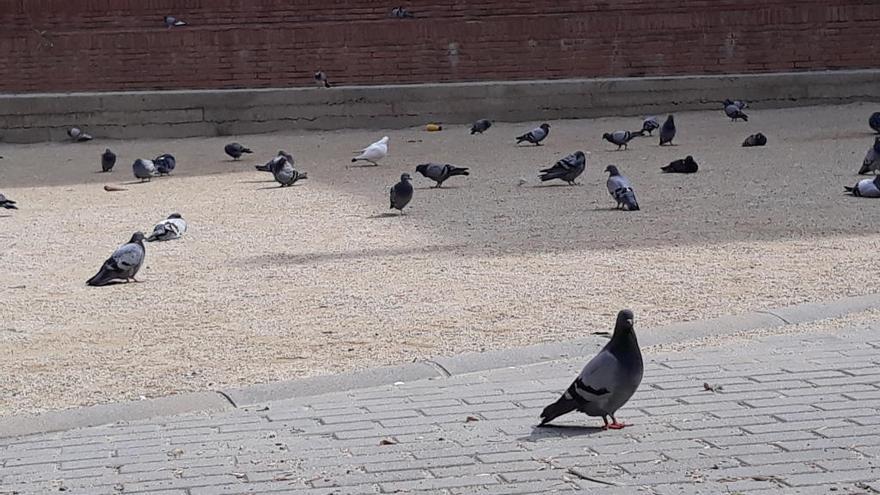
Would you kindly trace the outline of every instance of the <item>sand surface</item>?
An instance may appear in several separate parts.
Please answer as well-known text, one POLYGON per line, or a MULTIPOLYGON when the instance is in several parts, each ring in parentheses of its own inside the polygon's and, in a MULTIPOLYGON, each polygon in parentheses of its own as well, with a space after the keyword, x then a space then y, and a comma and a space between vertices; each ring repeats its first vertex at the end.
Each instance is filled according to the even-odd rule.
POLYGON ((432 133, 421 130, 319 132, 172 140, 107 141, 78 144, 0 145, 0 191, 19 202, 21 210, 0 212, 0 415, 68 407, 353 370, 463 352, 512 347, 578 337, 596 329, 609 329, 617 310, 631 306, 641 327, 874 292, 878 278, 878 200, 844 197, 841 186, 855 184, 860 162, 873 139, 865 121, 877 105, 853 104, 848 106, 775 110, 749 109, 750 122, 732 123, 719 111, 677 113, 677 146, 658 148, 656 137, 635 140, 626 152, 600 139, 603 132, 640 128, 640 118, 555 121, 545 147, 515 146, 512 138, 539 123, 496 124, 484 135, 471 136, 463 126, 432 133), (190 223, 184 239, 149 245, 140 283, 93 289, 84 284, 118 244, 176 210, 190 223), (537 170, 578 149, 591 152, 581 186, 537 183, 537 170), (252 166, 269 160, 281 148, 292 152, 310 179, 284 190, 252 166), (613 162, 633 181, 642 212, 614 212, 602 170, 613 162), (132 184, 131 161, 168 152, 178 157, 178 170, 173 177, 132 184), (472 176, 453 178, 439 191, 413 169, 427 160, 471 167, 472 176), (387 190, 405 170, 415 175, 415 197, 405 216, 389 214, 387 190), (351 153, 385 135, 391 136, 389 157, 378 167, 348 168, 351 153), (660 174, 659 167, 691 153, 701 170, 690 176, 660 174), (236 163, 224 156, 223 145, 236 139, 257 152, 236 163), (105 146, 120 155, 112 174, 95 173, 105 146), (759 130, 770 138, 766 148, 740 148, 744 137, 759 130), (104 192, 104 184, 123 185, 125 192, 104 192))

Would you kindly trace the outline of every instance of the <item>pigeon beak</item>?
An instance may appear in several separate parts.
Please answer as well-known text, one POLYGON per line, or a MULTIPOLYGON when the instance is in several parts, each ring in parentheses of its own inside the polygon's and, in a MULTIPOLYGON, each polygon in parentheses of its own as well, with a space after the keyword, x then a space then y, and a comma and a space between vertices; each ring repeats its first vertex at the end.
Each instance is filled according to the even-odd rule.
POLYGON ((634 321, 633 319, 627 319, 626 322, 631 326, 633 325, 634 321))

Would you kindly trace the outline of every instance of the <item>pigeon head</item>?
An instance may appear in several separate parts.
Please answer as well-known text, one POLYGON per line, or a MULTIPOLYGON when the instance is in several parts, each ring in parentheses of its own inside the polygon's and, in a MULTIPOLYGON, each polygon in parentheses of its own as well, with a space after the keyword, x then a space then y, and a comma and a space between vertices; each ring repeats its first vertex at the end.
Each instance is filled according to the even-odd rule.
POLYGON ((728 98, 723 101, 723 105, 726 109, 726 107, 734 104, 734 102, 728 98))
POLYGON ((666 123, 674 124, 674 119, 673 115, 668 115, 666 123))
POLYGON ((79 137, 82 133, 80 129, 76 127, 71 127, 67 132, 67 133, 71 138, 75 138, 79 137))
POLYGON ((114 153, 108 148, 106 148, 104 154, 108 154, 107 155, 114 153))
POLYGON ((277 155, 283 157, 292 163, 293 159, 292 155, 280 149, 277 155))
POLYGON ((322 72, 320 71, 316 71, 314 74, 314 78, 317 80, 319 80, 323 79, 324 76, 322 72))
POLYGON ((388 136, 384 136, 379 142, 385 144, 387 144, 389 140, 389 138, 388 136))
POLYGON ((539 127, 544 130, 547 131, 550 127, 550 125, 546 123, 542 123, 539 127))
POLYGON ((581 151, 577 151, 576 150, 575 155, 578 160, 586 158, 585 157, 585 153, 581 151))
POLYGON ((411 181, 412 179, 409 173, 404 173, 402 175, 401 173, 400 179, 402 182, 405 181, 411 181))
POLYGON ((180 219, 182 218, 180 214, 178 213, 171 213, 173 214, 169 215, 168 219, 180 219))
POLYGON ((145 237, 143 233, 139 231, 134 233, 129 241, 129 243, 133 243, 142 244, 145 237))
POLYGON ((603 133, 602 138, 606 140, 611 141, 612 139, 612 135, 609 133, 603 133))
POLYGON ((685 159, 684 162, 690 164, 695 163, 695 162, 692 156, 688 155, 685 159))
POLYGON ((617 167, 614 165, 608 165, 604 171, 610 174, 610 176, 615 176, 619 175, 619 171, 617 167))
POLYGON ((428 166, 428 164, 421 164, 416 166, 416 172, 422 173, 424 175, 427 170, 428 166))

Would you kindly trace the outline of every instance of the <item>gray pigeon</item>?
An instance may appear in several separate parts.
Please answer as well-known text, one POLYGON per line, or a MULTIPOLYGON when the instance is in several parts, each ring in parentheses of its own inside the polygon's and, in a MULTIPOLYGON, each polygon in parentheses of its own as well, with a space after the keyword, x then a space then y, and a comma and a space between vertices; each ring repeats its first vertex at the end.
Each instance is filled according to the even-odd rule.
POLYGON ((167 219, 155 225, 152 234, 146 238, 146 242, 161 241, 166 241, 180 238, 186 232, 187 226, 185 221, 179 213, 172 213, 167 219))
POLYGON ((857 174, 866 174, 870 172, 875 172, 880 171, 880 136, 878 136, 872 146, 868 151, 863 161, 862 166, 857 174))
POLYGON ((411 177, 407 172, 400 175, 400 181, 390 189, 390 209, 398 209, 403 216, 403 209, 411 200, 413 196, 413 188, 411 184, 411 177))
POLYGON ((116 162, 117 156, 107 147, 101 157, 101 164, 103 172, 110 172, 114 166, 116 162))
POLYGON ((586 158, 584 152, 578 151, 557 161, 552 167, 541 170, 539 178, 542 182, 557 179, 565 181, 570 185, 576 185, 575 180, 584 172, 586 164, 586 158))
POLYGON ((164 23, 167 28, 179 27, 187 25, 187 23, 173 16, 167 15, 164 18, 164 23))
POLYGON ((469 175, 469 169, 465 167, 459 167, 447 164, 426 163, 428 164, 421 164, 416 167, 416 171, 420 173, 425 177, 434 180, 436 183, 435 187, 440 188, 443 182, 453 176, 464 176, 469 175))
POLYGON ((628 148, 628 142, 637 136, 642 134, 641 132, 621 131, 615 131, 611 133, 604 133, 602 137, 606 140, 612 143, 617 145, 619 151, 623 146, 624 150, 628 148))
POLYGON ((537 146, 549 135, 550 125, 546 123, 542 123, 539 127, 532 130, 527 133, 517 137, 517 145, 524 141, 534 144, 537 146))
POLYGON ((252 153, 252 150, 236 142, 232 143, 228 144, 224 147, 224 152, 235 160, 241 159, 242 154, 248 154, 252 153))
POLYGON ((326 88, 330 88, 331 86, 328 79, 326 74, 322 71, 316 71, 314 75, 314 79, 318 87, 326 88))
POLYGON ((486 119, 481 119, 474 122, 471 128, 471 135, 478 133, 482 134, 484 132, 490 128, 492 124, 492 122, 486 119))
POLYGON ((608 191, 617 203, 617 209, 623 208, 628 211, 637 211, 640 209, 635 196, 634 191, 629 180, 624 176, 620 174, 618 168, 614 165, 608 165, 604 171, 610 174, 606 183, 608 191))
POLYGON ((661 167, 661 170, 666 173, 680 173, 684 174, 695 173, 698 171, 698 165, 690 155, 685 158, 672 161, 669 165, 661 167))
POLYGON ((742 145, 744 147, 755 147, 764 146, 767 144, 767 140, 766 136, 761 133, 756 133, 747 137, 744 141, 742 145))
POLYGON ((726 107, 732 105, 736 106, 739 110, 742 110, 748 107, 748 105, 746 101, 742 100, 737 100, 725 99, 722 106, 726 107))
POLYGON ((407 9, 401 6, 400 7, 396 7, 391 10, 390 16, 394 18, 413 18, 416 16, 407 9))
POLYGON ((7 209, 19 209, 16 205, 16 201, 9 199, 4 195, 0 192, 0 207, 7 209))
POLYGON ((127 243, 117 248, 111 256, 103 264, 98 273, 87 281, 87 285, 94 286, 102 286, 107 285, 116 280, 137 281, 135 277, 142 265, 145 259, 144 236, 143 232, 136 232, 127 243))
POLYGON ((856 185, 852 187, 844 187, 845 191, 856 197, 868 197, 875 198, 880 197, 880 174, 873 179, 863 179, 856 183, 856 185))
POLYGON ((666 120, 661 127, 660 132, 659 144, 662 146, 666 144, 671 144, 674 138, 676 133, 676 129, 674 121, 673 115, 669 115, 666 120))
POLYGON ((744 121, 748 121, 748 116, 744 113, 743 113, 741 108, 735 104, 729 104, 724 107, 724 111, 727 116, 734 122, 741 118, 744 121))
POLYGON ((167 154, 162 154, 157 157, 154 161, 157 173, 161 176, 170 174, 176 167, 176 160, 173 155, 167 154))
POLYGON ((295 161, 292 155, 282 150, 280 150, 276 156, 270 161, 263 165, 256 165, 255 168, 257 170, 267 172, 272 172, 277 161, 283 158, 287 160, 292 163, 295 161))
POLYGON ((272 172, 275 179, 280 185, 280 187, 288 187, 300 180, 307 179, 307 173, 298 171, 294 168, 294 164, 292 160, 288 160, 286 156, 280 155, 272 161, 272 172))
POLYGON ((149 181, 156 173, 156 168, 154 162, 150 160, 136 159, 132 167, 135 178, 141 179, 142 183, 145 180, 149 181))
POLYGON ((880 112, 874 112, 869 118, 868 122, 871 129, 880 134, 880 112))
POLYGON ((644 135, 644 133, 648 133, 648 135, 652 135, 652 132, 660 127, 659 120, 655 116, 651 116, 643 119, 642 134, 640 135, 644 135))
POLYGON ((84 132, 80 129, 76 127, 71 127, 67 132, 68 136, 75 142, 83 142, 92 140, 93 138, 92 136, 84 132))
POLYGON ((597 355, 589 361, 575 380, 556 402, 552 403, 541 412, 541 425, 546 425, 558 417, 573 411, 578 411, 591 416, 601 416, 605 424, 604 429, 620 429, 628 425, 617 421, 615 414, 635 393, 643 377, 643 362, 633 324, 634 316, 631 310, 625 309, 618 313, 613 335, 611 339, 597 355))

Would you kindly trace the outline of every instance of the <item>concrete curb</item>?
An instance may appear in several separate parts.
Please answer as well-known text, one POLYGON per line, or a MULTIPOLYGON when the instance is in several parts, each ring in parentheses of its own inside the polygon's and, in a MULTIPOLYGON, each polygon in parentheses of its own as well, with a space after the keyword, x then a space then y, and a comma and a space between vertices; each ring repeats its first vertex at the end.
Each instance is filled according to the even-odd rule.
MULTIPOLYGON (((273 401, 387 385, 397 382, 446 377, 501 368, 591 356, 604 341, 594 338, 584 338, 566 342, 542 344, 513 349, 464 354, 398 366, 386 367, 210 392, 196 392, 140 401, 93 406, 34 415, 0 418, 0 438, 15 437, 186 413, 199 412, 216 412, 273 401)), ((674 324, 651 329, 638 329, 640 345, 647 346, 693 340, 706 337, 727 335, 764 328, 772 328, 833 318, 880 307, 880 293, 849 297, 828 303, 807 303, 775 309, 674 324)))

